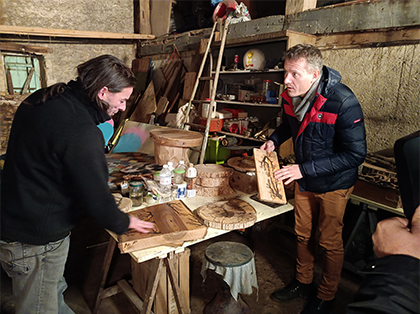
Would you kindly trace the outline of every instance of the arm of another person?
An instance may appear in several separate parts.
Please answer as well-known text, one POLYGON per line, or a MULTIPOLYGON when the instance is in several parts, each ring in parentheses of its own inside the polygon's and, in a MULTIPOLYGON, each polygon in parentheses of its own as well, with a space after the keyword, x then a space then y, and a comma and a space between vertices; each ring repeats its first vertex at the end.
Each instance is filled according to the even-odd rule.
POLYGON ((64 157, 64 167, 69 179, 73 194, 79 199, 79 204, 82 204, 90 216, 92 216, 101 226, 118 234, 125 233, 129 227, 143 233, 148 232, 153 227, 152 223, 142 221, 135 217, 130 216, 120 211, 117 206, 108 186, 108 169, 105 157, 103 145, 103 139, 100 129, 96 128, 87 128, 78 130, 74 130, 74 140, 69 142, 67 152, 64 157))
POLYGON ((419 313, 420 309, 419 296, 420 298, 419 282, 420 276, 419 272, 420 266, 420 205, 414 214, 411 223, 405 218, 395 217, 384 220, 378 223, 376 231, 372 237, 374 245, 374 251, 379 259, 370 264, 364 272, 365 279, 355 297, 354 302, 349 305, 346 311, 347 314, 387 313, 392 314, 396 313, 400 314, 419 313))

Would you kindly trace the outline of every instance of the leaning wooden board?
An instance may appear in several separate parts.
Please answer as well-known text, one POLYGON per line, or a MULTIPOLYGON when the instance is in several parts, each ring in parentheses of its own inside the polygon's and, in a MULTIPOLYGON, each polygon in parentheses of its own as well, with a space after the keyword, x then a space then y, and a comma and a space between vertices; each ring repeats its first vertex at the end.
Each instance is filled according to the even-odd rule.
POLYGON ((172 246, 180 246, 185 241, 195 240, 204 238, 207 232, 207 227, 202 224, 186 206, 183 202, 177 200, 162 204, 146 207, 129 213, 135 216, 142 220, 153 222, 155 223, 155 228, 152 233, 144 234, 138 232, 131 229, 122 235, 118 236, 118 245, 121 253, 126 253, 134 251, 163 245, 172 246))
POLYGON ((281 204, 286 204, 287 202, 283 182, 275 179, 274 176, 274 172, 280 169, 276 152, 268 152, 264 150, 253 148, 257 176, 259 193, 258 196, 262 201, 271 202, 281 204))

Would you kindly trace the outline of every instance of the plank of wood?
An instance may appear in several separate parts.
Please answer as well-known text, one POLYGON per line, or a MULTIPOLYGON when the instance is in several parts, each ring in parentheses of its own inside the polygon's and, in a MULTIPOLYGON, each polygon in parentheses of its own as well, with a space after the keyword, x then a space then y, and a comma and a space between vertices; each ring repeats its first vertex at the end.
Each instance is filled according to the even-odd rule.
POLYGON ((274 176, 274 172, 280 169, 278 161, 276 152, 268 152, 264 150, 254 148, 254 154, 256 169, 258 184, 259 195, 258 196, 260 200, 274 203, 285 204, 287 203, 283 182, 275 179, 274 176))
POLYGON ((130 214, 142 220, 149 221, 155 223, 155 228, 152 234, 142 234, 132 229, 118 237, 118 245, 122 253, 130 252, 162 245, 169 245, 182 243, 183 241, 203 239, 207 232, 207 228, 200 222, 197 219, 182 201, 172 201, 167 203, 151 206, 131 212, 130 214))
POLYGON ((325 35, 320 35, 316 36, 316 45, 320 50, 335 48, 333 49, 345 48, 368 47, 379 44, 387 45, 392 44, 409 44, 418 43, 420 39, 420 28, 392 28, 390 29, 383 29, 370 31, 356 32, 349 32, 337 34, 325 35))
POLYGON ((22 89, 21 94, 29 93, 30 91, 28 90, 34 73, 35 69, 36 68, 32 67, 29 72, 25 81, 24 85, 22 89))
POLYGON ((50 48, 38 46, 22 44, 19 44, 7 42, 0 42, 0 50, 3 51, 10 51, 24 53, 40 53, 44 54, 47 53, 51 53, 53 50, 50 48))
POLYGON ((157 37, 167 34, 169 32, 170 18, 171 13, 172 9, 172 0, 163 0, 159 1, 151 1, 150 6, 150 17, 152 34, 157 37))
POLYGON ((55 29, 32 27, 11 26, 7 25, 0 25, 0 34, 23 35, 35 36, 54 37, 79 38, 104 39, 132 40, 141 40, 154 39, 156 36, 148 34, 115 33, 109 32, 84 31, 76 30, 59 29, 55 29))
POLYGON ((195 72, 187 72, 185 75, 184 83, 183 98, 189 100, 191 97, 194 87, 196 79, 197 73, 195 72))
POLYGON ((150 61, 152 59, 145 57, 141 58, 137 58, 132 61, 132 69, 133 73, 148 73, 149 69, 150 61))
POLYGON ((182 66, 182 62, 176 62, 175 66, 174 71, 170 79, 163 95, 159 100, 157 107, 156 113, 159 115, 166 111, 166 109, 169 103, 169 101, 167 97, 173 86, 178 76, 178 74, 182 66))
POLYGON ((142 34, 150 34, 152 33, 150 19, 150 0, 139 0, 140 3, 139 8, 139 28, 140 26, 139 33, 142 34))
POLYGON ((13 81, 10 68, 7 68, 6 73, 6 78, 7 82, 8 92, 10 95, 14 95, 14 90, 13 81))
POLYGON ((151 81, 148 86, 146 90, 141 97, 140 101, 134 110, 132 114, 129 119, 133 121, 148 123, 152 113, 156 112, 157 107, 156 104, 156 100, 153 81, 151 81))
POLYGON ((289 15, 299 13, 307 10, 316 8, 317 0, 287 0, 286 3, 285 15, 289 15))
POLYGON ((196 210, 199 217, 203 219, 205 225, 212 228, 227 230, 236 230, 250 227, 256 222, 257 218, 256 210, 248 203, 239 199, 232 199, 228 200, 224 200, 202 206, 196 210))

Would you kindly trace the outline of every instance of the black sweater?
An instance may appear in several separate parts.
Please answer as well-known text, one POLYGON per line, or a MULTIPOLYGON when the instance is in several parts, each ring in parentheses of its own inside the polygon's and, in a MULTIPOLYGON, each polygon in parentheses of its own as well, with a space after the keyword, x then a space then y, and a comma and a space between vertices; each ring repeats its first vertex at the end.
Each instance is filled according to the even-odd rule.
POLYGON ((39 245, 58 240, 68 235, 71 229, 87 215, 95 218, 102 227, 120 234, 128 230, 129 216, 119 210, 108 187, 108 170, 104 152, 104 139, 96 125, 110 118, 107 114, 95 109, 83 92, 79 83, 72 80, 66 87, 65 91, 58 96, 36 106, 42 91, 37 91, 19 106, 14 119, 9 140, 2 180, 1 207, 1 239, 16 241, 29 244, 39 245))

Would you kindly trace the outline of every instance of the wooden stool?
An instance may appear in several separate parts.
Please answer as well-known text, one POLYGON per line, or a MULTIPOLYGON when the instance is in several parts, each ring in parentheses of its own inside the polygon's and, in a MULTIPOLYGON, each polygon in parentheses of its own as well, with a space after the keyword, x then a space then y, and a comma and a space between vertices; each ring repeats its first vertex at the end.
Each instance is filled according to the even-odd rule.
POLYGON ((219 275, 220 283, 217 293, 213 300, 204 307, 204 314, 247 314, 251 312, 247 304, 240 298, 239 293, 252 294, 252 286, 258 289, 253 252, 245 245, 240 243, 225 241, 227 242, 219 242, 209 245, 206 250, 201 271, 202 275, 205 281, 207 269, 213 270, 219 275))

